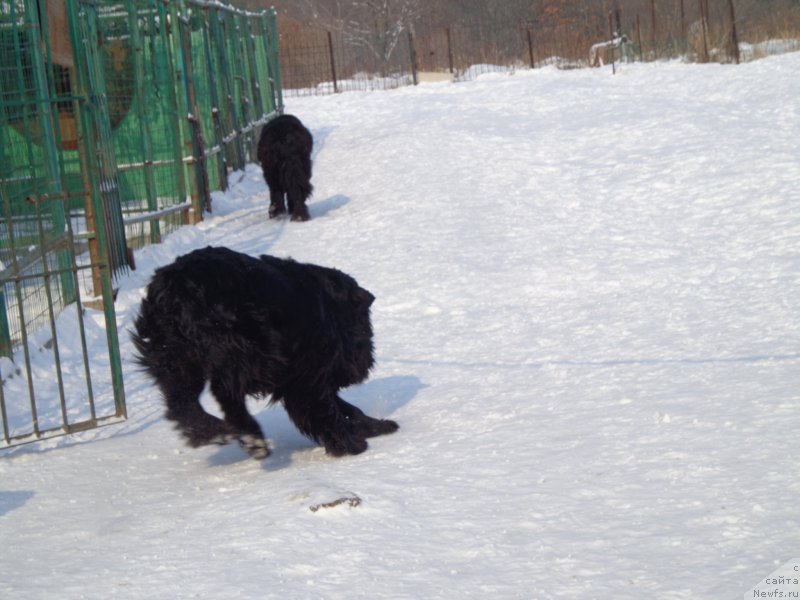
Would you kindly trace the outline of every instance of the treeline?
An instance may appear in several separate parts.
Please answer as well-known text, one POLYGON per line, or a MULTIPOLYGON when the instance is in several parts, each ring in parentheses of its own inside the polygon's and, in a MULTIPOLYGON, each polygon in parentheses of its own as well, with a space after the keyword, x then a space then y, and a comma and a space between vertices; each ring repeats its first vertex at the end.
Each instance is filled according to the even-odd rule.
POLYGON ((353 52, 362 52, 385 65, 391 62, 410 33, 420 39, 467 29, 470 37, 485 45, 487 39, 502 51, 510 32, 517 31, 511 44, 536 45, 544 52, 567 58, 586 57, 592 45, 625 35, 642 61, 687 55, 690 60, 738 61, 738 47, 743 41, 753 44, 772 39, 800 39, 800 0, 501 0, 486 2, 471 0, 230 0, 256 10, 274 6, 277 11, 282 50, 289 50, 293 45, 313 43, 314 31, 328 32, 353 52))
MULTIPOLYGON (((596 23, 605 21, 608 14, 617 11, 622 15, 623 25, 631 29, 638 15, 640 23, 650 29, 689 27, 700 19, 704 10, 709 21, 724 18, 730 10, 728 0, 501 0, 488 2, 467 0, 233 0, 256 10, 275 6, 279 15, 338 32, 377 29, 393 30, 422 25, 429 27, 491 23, 500 26, 523 24, 534 28, 538 25, 594 27, 596 23)), ((800 0, 734 0, 736 17, 746 35, 777 37, 796 34, 800 26, 800 0)))

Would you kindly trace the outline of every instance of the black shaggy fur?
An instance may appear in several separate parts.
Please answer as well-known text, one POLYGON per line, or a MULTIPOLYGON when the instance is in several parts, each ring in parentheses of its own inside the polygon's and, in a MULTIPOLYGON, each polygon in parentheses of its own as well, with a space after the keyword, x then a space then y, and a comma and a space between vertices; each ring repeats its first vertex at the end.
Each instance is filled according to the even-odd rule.
POLYGON ((160 387, 166 403, 166 417, 175 422, 192 447, 236 440, 256 459, 270 455, 260 427, 245 406, 245 395, 271 395, 271 401, 283 403, 291 420, 301 432, 323 446, 330 455, 359 454, 368 448, 366 438, 397 431, 395 421, 374 419, 338 396, 339 389, 365 380, 374 362, 369 308, 375 297, 339 270, 264 255, 256 258, 224 248, 207 247, 179 257, 175 262, 156 271, 142 303, 133 335, 140 362, 160 387), (224 421, 205 412, 198 400, 206 381, 223 411, 224 421))
POLYGON ((292 115, 281 115, 271 120, 263 127, 259 141, 257 155, 270 191, 270 200, 269 217, 273 218, 286 213, 287 207, 292 220, 303 221, 310 219, 306 203, 313 190, 311 182, 312 171, 311 154, 313 147, 313 136, 298 118, 292 115))

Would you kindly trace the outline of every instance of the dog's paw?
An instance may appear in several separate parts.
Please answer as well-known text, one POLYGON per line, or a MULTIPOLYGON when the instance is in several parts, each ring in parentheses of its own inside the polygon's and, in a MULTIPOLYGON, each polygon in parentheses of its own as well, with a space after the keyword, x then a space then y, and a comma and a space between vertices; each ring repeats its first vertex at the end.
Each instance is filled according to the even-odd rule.
POLYGON ((296 222, 302 222, 310 220, 310 215, 305 205, 302 209, 298 209, 292 212, 290 220, 296 222))
POLYGON ((353 420, 352 425, 353 431, 357 436, 367 438, 384 435, 396 432, 400 427, 395 421, 376 419, 364 416, 364 418, 353 420))
POLYGON ((332 456, 337 457, 348 455, 354 455, 362 453, 367 450, 368 444, 365 439, 353 436, 339 437, 326 439, 324 444, 326 453, 332 456))
POLYGON ((266 440, 258 436, 250 434, 238 435, 238 440, 240 445, 252 458, 259 460, 266 458, 271 454, 266 440))
POLYGON ((287 211, 285 206, 282 206, 271 204, 268 211, 268 215, 270 219, 282 217, 282 216, 286 215, 287 211))
POLYGON ((398 423, 392 420, 387 419, 383 420, 375 420, 369 424, 370 433, 367 437, 371 437, 389 434, 396 432, 399 428, 398 423))
POLYGON ((197 448, 209 445, 225 445, 237 438, 232 433, 216 432, 212 432, 207 430, 185 429, 180 432, 185 440, 187 445, 194 448, 197 448))

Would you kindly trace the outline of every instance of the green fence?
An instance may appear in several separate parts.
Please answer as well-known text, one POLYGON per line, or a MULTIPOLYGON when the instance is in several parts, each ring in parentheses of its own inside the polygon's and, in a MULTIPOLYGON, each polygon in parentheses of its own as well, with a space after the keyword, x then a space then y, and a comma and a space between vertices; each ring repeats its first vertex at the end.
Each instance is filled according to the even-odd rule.
POLYGON ((197 222, 210 207, 210 191, 226 188, 228 172, 254 160, 258 128, 282 109, 274 12, 251 13, 215 2, 155 0, 0 0, 0 315, 0 414, 3 432, 0 447, 124 419, 126 412, 113 301, 115 279, 132 267, 132 249, 161 240, 162 235, 182 225, 197 222), (95 395, 97 389, 114 390, 111 394, 95 395))

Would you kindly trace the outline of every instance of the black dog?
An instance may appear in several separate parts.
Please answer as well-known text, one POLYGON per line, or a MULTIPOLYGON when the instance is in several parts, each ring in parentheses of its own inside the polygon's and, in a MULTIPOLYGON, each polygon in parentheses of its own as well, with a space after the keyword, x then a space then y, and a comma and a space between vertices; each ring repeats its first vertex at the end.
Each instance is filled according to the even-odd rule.
POLYGON ((281 115, 268 122, 262 129, 257 150, 257 157, 262 167, 264 177, 270 190, 270 200, 269 217, 273 218, 286 213, 287 209, 283 199, 286 198, 291 219, 297 221, 304 221, 310 218, 305 202, 314 190, 310 181, 312 173, 311 162, 311 154, 313 146, 313 136, 297 117, 290 115, 281 115))
POLYGON ((283 402, 289 416, 300 431, 323 446, 330 455, 359 454, 368 448, 366 438, 397 431, 395 421, 374 419, 338 396, 338 389, 364 380, 374 363, 372 333, 369 311, 374 297, 351 277, 335 269, 266 256, 252 257, 224 248, 207 247, 179 257, 174 263, 156 270, 137 318, 133 338, 139 353, 138 360, 161 388, 166 404, 166 418, 175 421, 190 445, 223 444, 235 439, 256 459, 270 455, 260 427, 245 407, 245 395, 271 395, 271 402, 283 402), (223 411, 224 421, 205 412, 198 400, 206 381, 223 411))

